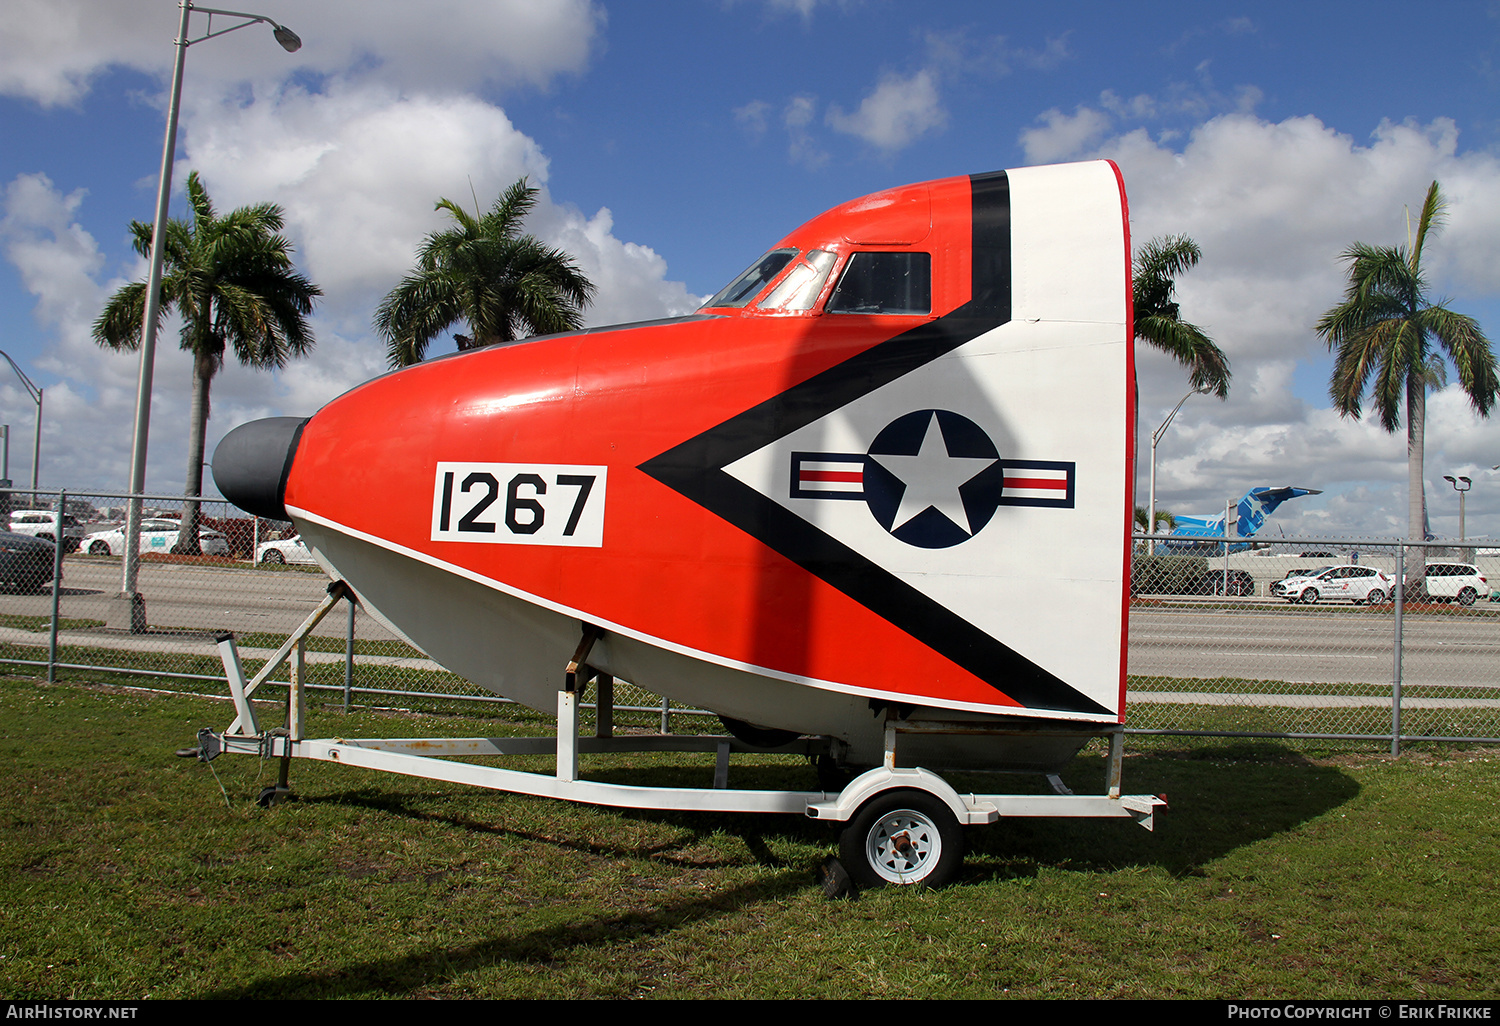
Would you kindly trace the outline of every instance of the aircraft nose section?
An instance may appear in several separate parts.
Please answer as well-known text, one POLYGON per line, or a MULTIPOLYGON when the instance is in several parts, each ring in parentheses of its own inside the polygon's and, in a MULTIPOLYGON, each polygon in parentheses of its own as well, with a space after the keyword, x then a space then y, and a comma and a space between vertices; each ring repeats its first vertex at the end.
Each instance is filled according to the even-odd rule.
POLYGON ((279 417, 252 421, 234 428, 222 439, 215 452, 212 463, 213 478, 221 494, 239 508, 257 516, 277 520, 290 520, 284 505, 286 483, 303 429, 310 418, 279 417))

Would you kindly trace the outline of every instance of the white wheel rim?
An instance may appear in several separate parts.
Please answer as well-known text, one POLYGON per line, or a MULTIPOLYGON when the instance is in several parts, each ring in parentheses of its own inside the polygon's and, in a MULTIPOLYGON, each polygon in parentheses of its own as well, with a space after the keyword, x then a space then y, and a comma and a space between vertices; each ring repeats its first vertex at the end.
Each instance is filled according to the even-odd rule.
POLYGON ((933 871, 942 855, 942 843, 937 826, 923 814, 910 810, 897 810, 886 815, 871 827, 866 840, 866 855, 868 863, 881 878, 889 882, 900 884, 920 882, 933 871))

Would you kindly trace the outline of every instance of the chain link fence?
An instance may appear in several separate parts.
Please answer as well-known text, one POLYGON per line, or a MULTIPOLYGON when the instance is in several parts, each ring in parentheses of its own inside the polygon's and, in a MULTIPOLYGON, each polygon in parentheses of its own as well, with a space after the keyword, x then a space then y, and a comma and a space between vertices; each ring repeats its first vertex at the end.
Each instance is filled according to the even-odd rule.
MULTIPOLYGON (((1420 740, 1497 741, 1500 734, 1500 550, 1486 543, 1409 545, 1388 540, 1296 539, 1225 555, 1220 544, 1139 535, 1135 542, 1128 665, 1128 729, 1134 735, 1264 736, 1398 745, 1420 740)), ((225 695, 226 685, 215 637, 232 631, 250 676, 327 596, 328 578, 297 542, 292 524, 250 518, 222 501, 202 503, 199 555, 173 554, 180 532, 182 497, 144 496, 138 592, 145 598, 145 629, 132 628, 130 603, 123 599, 123 525, 127 495, 0 492, 13 531, 34 536, 35 543, 11 535, 0 556, 0 661, 54 677, 60 670, 104 673, 124 684, 225 695), (50 543, 62 531, 62 553, 50 543)), ((332 710, 353 703, 437 710, 506 701, 442 669, 361 608, 343 603, 321 622, 307 642, 308 684, 332 710)), ((615 696, 617 713, 665 731, 674 717, 709 715, 670 705, 647 690, 619 681, 615 696)))
POLYGON ((1399 744, 1418 740, 1494 741, 1500 738, 1500 549, 1492 542, 1411 544, 1369 539, 1293 539, 1225 555, 1223 544, 1137 535, 1134 554, 1128 664, 1129 725, 1134 733, 1293 737, 1399 744))
MULTIPOLYGON (((128 494, 32 493, 14 490, 8 493, 10 526, 47 542, 45 561, 33 551, 0 554, 0 662, 29 667, 53 679, 60 670, 102 673, 121 683, 217 695, 229 693, 216 638, 232 631, 247 675, 251 677, 327 596, 330 580, 303 547, 291 523, 252 518, 221 500, 200 503, 200 555, 178 554, 183 497, 144 495, 137 590, 144 603, 144 628, 132 621, 133 605, 124 595, 124 526, 128 494), (64 501, 62 552, 54 555, 53 539, 59 503, 64 501), (16 568, 10 575, 3 570, 6 557, 16 568), (54 586, 54 560, 61 573, 54 586)), ((306 643, 306 684, 330 706, 393 705, 431 711, 512 703, 451 673, 408 644, 362 607, 342 602, 313 630, 306 643)), ((620 681, 615 688, 616 719, 669 729, 671 717, 704 713, 671 706, 652 693, 620 681)), ((284 692, 288 673, 283 666, 267 684, 284 692)))

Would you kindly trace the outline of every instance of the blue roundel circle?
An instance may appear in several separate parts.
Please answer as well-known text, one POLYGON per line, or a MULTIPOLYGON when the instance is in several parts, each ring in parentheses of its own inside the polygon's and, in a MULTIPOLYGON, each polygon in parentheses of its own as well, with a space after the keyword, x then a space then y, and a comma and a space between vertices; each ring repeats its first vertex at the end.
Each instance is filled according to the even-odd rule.
POLYGON ((904 414, 883 428, 869 446, 864 488, 866 503, 877 522, 897 539, 911 545, 932 549, 951 547, 972 538, 991 520, 1001 500, 1004 482, 1003 469, 996 446, 978 424, 960 414, 945 410, 927 409, 904 414))

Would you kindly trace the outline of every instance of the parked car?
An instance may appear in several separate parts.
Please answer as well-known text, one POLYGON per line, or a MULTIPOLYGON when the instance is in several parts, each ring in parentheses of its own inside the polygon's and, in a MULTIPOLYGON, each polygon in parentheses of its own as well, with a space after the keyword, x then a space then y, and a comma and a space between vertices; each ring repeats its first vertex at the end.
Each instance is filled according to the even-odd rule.
MULTIPOLYGON (((180 531, 179 521, 164 519, 147 519, 142 521, 140 533, 140 552, 166 553, 176 544, 180 531)), ((125 548, 125 526, 120 526, 88 535, 83 546, 88 553, 95 555, 123 555, 125 548)), ((199 530, 200 549, 204 555, 228 555, 229 549, 225 536, 220 531, 204 527, 199 530)))
POLYGON ((1489 596, 1487 580, 1477 566, 1471 564, 1453 563, 1433 563, 1426 566, 1425 573, 1426 590, 1430 597, 1444 601, 1456 600, 1460 605, 1467 606, 1472 605, 1480 595, 1489 596))
POLYGON ((1378 570, 1365 565, 1338 565, 1324 568, 1309 576, 1285 578, 1271 584, 1271 594, 1289 601, 1310 604, 1327 599, 1346 599, 1356 603, 1382 604, 1392 596, 1393 578, 1378 570))
POLYGON ((1314 576, 1329 568, 1327 564, 1312 568, 1294 568, 1284 575, 1283 580, 1290 579, 1294 577, 1305 577, 1314 576))
POLYGON ((1239 596, 1253 596, 1255 592, 1255 581, 1252 575, 1246 571, 1238 569, 1230 569, 1227 574, 1227 589, 1226 585, 1226 573, 1222 568, 1213 570, 1202 580, 1203 594, 1239 596))
MULTIPOLYGON (((57 514, 55 510, 22 509, 12 511, 10 515, 10 532, 27 535, 51 542, 56 540, 59 534, 56 528, 57 514)), ((77 551, 84 537, 84 529, 74 516, 64 513, 62 532, 64 553, 77 551)))
POLYGON ((256 562, 273 564, 292 563, 316 564, 317 562, 298 534, 290 538, 262 543, 256 549, 256 562))
POLYGON ((29 593, 38 591, 53 578, 56 548, 52 541, 13 532, 0 532, 0 585, 9 590, 29 593))

